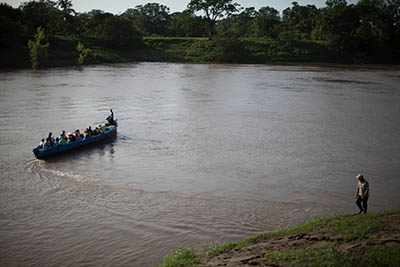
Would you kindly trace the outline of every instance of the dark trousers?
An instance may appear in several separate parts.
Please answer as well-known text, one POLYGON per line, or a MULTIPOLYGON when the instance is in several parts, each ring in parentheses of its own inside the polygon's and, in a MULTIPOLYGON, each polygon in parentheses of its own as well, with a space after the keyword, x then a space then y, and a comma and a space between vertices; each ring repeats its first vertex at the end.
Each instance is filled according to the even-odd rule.
POLYGON ((356 202, 356 203, 359 208, 361 213, 362 212, 367 213, 367 209, 368 205, 367 204, 368 200, 368 196, 363 199, 362 200, 361 196, 358 196, 356 202))

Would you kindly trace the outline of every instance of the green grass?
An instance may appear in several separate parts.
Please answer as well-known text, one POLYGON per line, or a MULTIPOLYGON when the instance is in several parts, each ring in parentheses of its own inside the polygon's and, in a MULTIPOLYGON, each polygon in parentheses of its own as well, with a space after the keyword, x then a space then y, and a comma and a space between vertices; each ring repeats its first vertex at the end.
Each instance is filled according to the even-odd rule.
POLYGON ((347 240, 364 239, 368 237, 368 235, 381 229, 385 226, 379 219, 379 215, 370 213, 362 216, 342 217, 342 219, 337 220, 333 223, 327 226, 332 228, 331 231, 335 231, 345 236, 346 241, 347 240))
MULTIPOLYGON (((285 47, 278 41, 267 38, 240 38, 241 47, 240 51, 235 52, 235 62, 240 63, 253 63, 262 64, 274 62, 320 62, 326 60, 326 55, 333 55, 327 49, 326 45, 320 42, 308 41, 301 41, 295 42, 294 47, 289 49, 285 47)), ((215 61, 215 51, 216 45, 215 40, 208 40, 208 38, 194 37, 143 37, 145 47, 142 51, 143 60, 150 61, 189 62, 190 63, 207 63, 215 61)), ((226 59, 229 61, 232 59, 226 59)))
POLYGON ((227 253, 233 250, 257 243, 261 239, 278 239, 299 234, 314 234, 340 235, 341 239, 334 241, 330 241, 329 244, 319 247, 308 247, 286 252, 272 251, 264 255, 265 258, 275 263, 284 262, 289 262, 295 266, 355 266, 360 263, 363 266, 400 266, 400 245, 389 247, 374 247, 365 250, 364 254, 357 258, 350 256, 343 255, 338 249, 340 245, 365 240, 369 240, 371 234, 380 230, 390 230, 391 226, 384 223, 380 218, 386 215, 400 214, 400 210, 394 210, 375 213, 371 213, 354 216, 339 214, 315 219, 301 225, 268 233, 259 234, 237 243, 231 243, 221 244, 214 242, 206 246, 199 252, 192 249, 181 249, 170 256, 164 257, 165 264, 159 266, 195 266, 200 263, 204 257, 211 257, 223 253, 227 253))
POLYGON ((356 259, 353 257, 341 254, 337 249, 338 243, 335 242, 326 246, 315 248, 310 248, 300 249, 289 252, 272 252, 265 254, 265 258, 275 263, 290 262, 295 266, 316 266, 314 267, 323 266, 338 266, 342 267, 351 266, 370 266, 368 267, 400 266, 400 245, 389 247, 380 247, 368 249, 365 254, 361 259, 356 259))
POLYGON ((269 233, 266 235, 273 237, 279 237, 293 235, 304 232, 317 233, 329 233, 334 232, 343 236, 344 240, 349 240, 364 239, 368 237, 368 235, 383 228, 384 224, 379 219, 382 213, 369 213, 361 216, 355 216, 338 214, 336 215, 326 217, 318 218, 304 224, 291 228, 279 230, 275 232, 269 233))
POLYGON ((273 232, 266 234, 271 237, 280 237, 298 234, 298 233, 303 232, 312 232, 323 231, 322 229, 327 227, 328 226, 330 221, 334 221, 336 219, 342 219, 343 215, 337 214, 339 215, 335 215, 324 217, 318 218, 305 223, 298 226, 292 227, 285 229, 283 229, 273 232))
POLYGON ((391 215, 400 214, 400 209, 393 209, 395 210, 382 211, 377 214, 384 215, 391 215))
POLYGON ((150 54, 155 55, 159 61, 184 62, 210 62, 212 59, 208 56, 210 52, 208 48, 210 42, 205 38, 188 38, 184 37, 180 38, 172 37, 147 37, 143 39, 146 48, 144 51, 145 54, 150 54))
POLYGON ((339 253, 334 244, 331 244, 326 246, 314 248, 308 248, 300 249, 287 253, 273 252, 265 254, 265 257, 275 263, 280 262, 286 262, 290 261, 294 266, 308 266, 312 267, 327 266, 339 266, 343 267, 352 266, 356 266, 354 259, 350 257, 342 255, 343 254, 339 253))
POLYGON ((201 263, 201 257, 196 253, 194 249, 182 248, 176 251, 170 255, 168 256, 163 256, 164 262, 165 263, 158 266, 162 267, 177 267, 190 266, 194 266, 197 264, 201 263))
POLYGON ((196 41, 200 40, 204 41, 209 39, 206 37, 171 37, 155 36, 156 37, 150 36, 146 36, 148 37, 143 37, 143 39, 144 41, 149 40, 185 40, 183 41, 191 40, 196 41))
POLYGON ((368 266, 374 267, 387 266, 400 266, 400 245, 395 245, 397 246, 387 247, 381 247, 373 249, 371 249, 368 253, 367 252, 365 265, 368 266))
POLYGON ((233 243, 220 244, 217 242, 212 242, 211 244, 203 246, 203 249, 204 255, 208 256, 212 256, 220 254, 231 250, 237 248, 237 244, 233 243))

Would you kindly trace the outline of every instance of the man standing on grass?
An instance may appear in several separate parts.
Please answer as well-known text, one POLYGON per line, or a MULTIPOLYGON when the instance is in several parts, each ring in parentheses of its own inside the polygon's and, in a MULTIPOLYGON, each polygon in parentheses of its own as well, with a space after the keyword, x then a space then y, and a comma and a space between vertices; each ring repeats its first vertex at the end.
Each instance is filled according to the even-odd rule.
POLYGON ((367 213, 367 209, 368 205, 367 205, 369 194, 369 185, 368 181, 365 180, 362 174, 358 174, 356 177, 358 180, 357 190, 355 195, 356 203, 360 210, 359 214, 363 213, 361 212, 367 213))

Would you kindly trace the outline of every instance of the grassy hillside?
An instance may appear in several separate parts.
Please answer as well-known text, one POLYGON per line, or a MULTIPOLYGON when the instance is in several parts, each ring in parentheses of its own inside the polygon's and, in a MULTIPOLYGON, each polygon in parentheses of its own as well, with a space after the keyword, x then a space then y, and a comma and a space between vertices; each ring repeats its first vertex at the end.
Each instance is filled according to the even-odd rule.
POLYGON ((181 249, 168 256, 164 257, 163 267, 176 266, 247 266, 251 265, 268 266, 374 266, 400 266, 400 211, 393 211, 356 215, 335 215, 316 219, 296 227, 258 235, 238 243, 230 243, 222 245, 216 244, 209 245, 200 252, 190 249, 181 249))
POLYGON ((207 38, 194 38, 148 37, 144 38, 145 48, 142 52, 146 55, 145 58, 152 58, 161 61, 184 62, 200 63, 215 62, 251 63, 262 64, 276 62, 343 62, 343 58, 337 57, 323 42, 305 41, 297 41, 290 44, 284 44, 274 40, 266 38, 242 38, 238 39, 232 38, 227 40, 223 39, 208 40, 207 38))

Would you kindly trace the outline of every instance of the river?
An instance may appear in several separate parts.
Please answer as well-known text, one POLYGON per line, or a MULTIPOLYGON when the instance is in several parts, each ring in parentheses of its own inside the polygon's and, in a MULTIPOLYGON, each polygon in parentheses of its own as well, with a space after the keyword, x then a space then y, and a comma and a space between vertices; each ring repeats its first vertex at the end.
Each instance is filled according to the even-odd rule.
POLYGON ((237 241, 258 233, 295 225, 316 217, 338 213, 353 213, 358 211, 353 198, 356 186, 356 174, 363 173, 370 184, 371 192, 369 203, 371 211, 400 208, 399 188, 400 154, 400 69, 395 67, 319 65, 312 66, 218 65, 169 64, 165 63, 139 63, 91 66, 78 70, 74 68, 59 68, 35 71, 27 70, 0 73, 0 266, 153 266, 162 262, 162 256, 182 247, 200 248, 206 243, 237 241), (113 140, 73 153, 45 161, 35 159, 32 150, 50 131, 56 136, 63 130, 83 129, 104 122, 111 107, 119 121, 118 134, 113 140))

